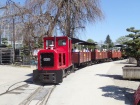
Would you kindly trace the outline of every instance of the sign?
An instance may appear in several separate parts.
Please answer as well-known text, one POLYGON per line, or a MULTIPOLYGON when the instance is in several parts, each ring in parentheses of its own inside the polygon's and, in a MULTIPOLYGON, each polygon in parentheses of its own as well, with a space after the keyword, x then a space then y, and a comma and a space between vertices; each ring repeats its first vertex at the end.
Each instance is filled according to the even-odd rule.
POLYGON ((50 58, 43 58, 44 61, 50 61, 52 59, 50 58))

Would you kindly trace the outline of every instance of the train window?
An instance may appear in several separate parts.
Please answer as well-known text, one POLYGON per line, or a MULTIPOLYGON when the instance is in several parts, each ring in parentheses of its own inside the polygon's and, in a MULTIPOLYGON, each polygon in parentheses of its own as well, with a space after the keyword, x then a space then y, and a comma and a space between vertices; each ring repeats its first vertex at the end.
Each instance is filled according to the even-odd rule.
POLYGON ((65 53, 63 53, 63 65, 65 65, 65 53))
POLYGON ((59 65, 60 67, 62 63, 61 60, 61 54, 59 54, 59 65))
POLYGON ((52 40, 46 40, 46 47, 49 47, 50 45, 54 45, 54 41, 52 40))
POLYGON ((66 40, 62 39, 60 40, 58 40, 58 45, 61 46, 65 46, 66 44, 66 40))
POLYGON ((70 38, 69 41, 69 48, 71 48, 70 38))

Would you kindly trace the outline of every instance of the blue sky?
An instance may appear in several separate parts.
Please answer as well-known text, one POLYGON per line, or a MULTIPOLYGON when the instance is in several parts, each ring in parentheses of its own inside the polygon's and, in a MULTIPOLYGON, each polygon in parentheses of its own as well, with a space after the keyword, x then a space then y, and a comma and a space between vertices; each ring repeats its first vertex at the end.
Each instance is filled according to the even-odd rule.
MULTIPOLYGON (((132 27, 132 26, 136 28, 136 29, 140 29, 140 12, 139 14, 140 8, 140 0, 100 0, 100 6, 103 12, 105 18, 101 21, 99 21, 99 20, 94 23, 87 24, 86 26, 86 30, 83 32, 79 33, 81 37, 80 38, 84 40, 91 39, 92 39, 97 42, 104 42, 106 38, 107 35, 109 34, 113 42, 114 42, 121 36, 123 36, 129 34, 126 30, 126 28, 132 27)), ((14 0, 12 1, 24 3, 25 0, 14 0)))
POLYGON ((126 28, 133 27, 137 28, 135 29, 140 29, 140 0, 101 0, 101 4, 100 5, 101 7, 105 18, 101 21, 97 21, 96 23, 92 24, 86 26, 86 30, 81 38, 86 40, 90 38, 98 42, 104 42, 106 38, 107 35, 109 34, 113 42, 114 42, 121 36, 123 36, 129 34, 126 30, 126 28))

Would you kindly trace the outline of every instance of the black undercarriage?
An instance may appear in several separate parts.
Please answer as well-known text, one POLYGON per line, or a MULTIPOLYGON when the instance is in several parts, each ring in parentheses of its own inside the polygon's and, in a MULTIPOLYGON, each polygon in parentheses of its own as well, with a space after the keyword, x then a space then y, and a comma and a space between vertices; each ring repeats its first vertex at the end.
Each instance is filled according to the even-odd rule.
POLYGON ((58 84, 56 83, 61 83, 63 79, 63 71, 61 70, 52 70, 48 71, 44 70, 34 70, 33 73, 33 82, 38 83, 53 83, 58 84))

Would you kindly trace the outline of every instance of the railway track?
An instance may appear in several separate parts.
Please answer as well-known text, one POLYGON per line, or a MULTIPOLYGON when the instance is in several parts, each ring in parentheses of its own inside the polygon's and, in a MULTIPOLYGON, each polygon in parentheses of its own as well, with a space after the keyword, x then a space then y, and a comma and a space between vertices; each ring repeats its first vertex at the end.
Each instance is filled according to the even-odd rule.
POLYGON ((50 95, 56 86, 55 85, 52 85, 48 86, 40 86, 28 97, 22 102, 18 105, 45 105, 47 102, 50 96, 50 95))
POLYGON ((0 97, 1 105, 16 105, 14 104, 19 105, 46 105, 47 102, 50 96, 50 95, 56 86, 57 85, 45 85, 47 86, 41 85, 37 85, 32 83, 32 81, 28 81, 24 82, 20 81, 21 82, 11 83, 10 85, 6 84, 7 85, 1 85, 0 97), (9 97, 11 98, 9 99, 13 101, 10 101, 5 100, 5 97, 9 97))

